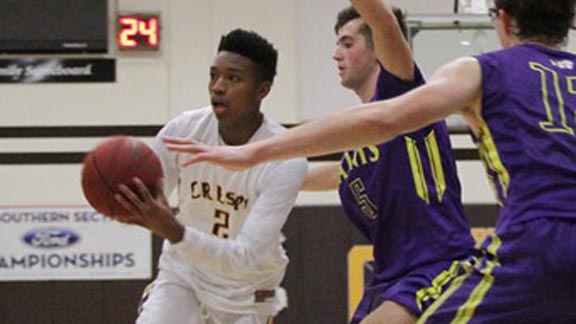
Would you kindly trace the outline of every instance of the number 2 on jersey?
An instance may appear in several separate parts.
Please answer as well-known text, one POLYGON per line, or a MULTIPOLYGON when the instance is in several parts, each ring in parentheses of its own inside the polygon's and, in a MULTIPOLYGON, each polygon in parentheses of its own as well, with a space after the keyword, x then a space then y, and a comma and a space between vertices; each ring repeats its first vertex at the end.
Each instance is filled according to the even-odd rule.
POLYGON ((228 234, 230 214, 227 212, 219 209, 215 209, 214 218, 214 224, 212 229, 212 233, 216 236, 224 238, 228 238, 230 234, 228 234))

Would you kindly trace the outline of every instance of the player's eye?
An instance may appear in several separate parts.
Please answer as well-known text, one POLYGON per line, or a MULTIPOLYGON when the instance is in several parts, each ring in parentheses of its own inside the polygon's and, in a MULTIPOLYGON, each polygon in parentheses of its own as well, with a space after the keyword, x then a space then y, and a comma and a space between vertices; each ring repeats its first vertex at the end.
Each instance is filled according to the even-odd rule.
POLYGON ((239 82, 241 80, 239 76, 235 75, 231 75, 227 78, 232 82, 239 82))

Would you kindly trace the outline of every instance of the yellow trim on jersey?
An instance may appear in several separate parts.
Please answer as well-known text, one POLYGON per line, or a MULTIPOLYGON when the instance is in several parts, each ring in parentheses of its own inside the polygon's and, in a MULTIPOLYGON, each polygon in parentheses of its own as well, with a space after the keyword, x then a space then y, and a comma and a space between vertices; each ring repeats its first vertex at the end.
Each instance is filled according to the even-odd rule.
MULTIPOLYGON (((459 267, 464 270, 465 273, 455 278, 452 282, 449 288, 443 293, 440 296, 421 316, 418 320, 416 324, 421 324, 426 322, 430 316, 448 300, 462 285, 465 281, 473 272, 474 267, 469 260, 459 262, 459 267)), ((475 258, 476 267, 478 264, 479 259, 475 258)))
POLYGON ((416 302, 420 310, 424 309, 423 308, 423 303, 431 299, 435 299, 439 298, 442 292, 443 287, 449 283, 457 276, 460 265, 460 261, 454 261, 451 265, 449 269, 441 272, 437 277, 432 280, 430 287, 422 288, 416 292, 416 302))
MULTIPOLYGON (((488 291, 492 286, 494 282, 494 278, 492 272, 495 268, 501 266, 496 256, 495 258, 495 259, 487 262, 487 267, 481 270, 484 275, 481 281, 471 293, 467 301, 459 308, 455 318, 450 324, 467 324, 472 318, 477 306, 481 303, 488 291)), ((488 247, 487 250, 490 254, 495 256, 498 250, 501 246, 501 240, 494 234, 492 237, 492 241, 488 247)))
POLYGON ((445 303, 447 299, 451 297, 454 293, 456 291, 461 287, 464 282, 470 275, 473 271, 473 265, 468 261, 462 261, 459 265, 466 273, 455 278, 452 282, 450 286, 422 315, 418 320, 417 324, 425 323, 428 318, 441 306, 445 303))
POLYGON ((488 170, 494 171, 497 175, 497 179, 492 178, 489 174, 489 180, 495 193, 496 199, 499 205, 504 205, 498 194, 494 182, 498 181, 502 189, 502 193, 504 198, 506 197, 510 181, 510 177, 508 172, 501 160, 497 149, 488 127, 483 121, 479 128, 479 137, 480 142, 479 153, 483 162, 488 170))
POLYGON ((492 240, 490 244, 486 249, 487 252, 494 257, 494 258, 493 262, 500 266, 497 255, 498 250, 502 244, 501 240, 495 233, 491 233, 493 234, 490 234, 491 240, 492 240))
POLYGON ((408 137, 405 137, 406 144, 414 181, 415 188, 418 196, 427 203, 430 203, 429 195, 427 185, 425 180, 423 167, 421 158, 416 145, 416 141, 408 137))
POLYGON ((434 130, 432 130, 425 140, 426 147, 428 154, 433 177, 437 193, 438 198, 438 202, 442 202, 444 194, 446 190, 446 183, 443 169, 442 164, 441 157, 436 138, 434 130))
POLYGON ((428 319, 440 306, 444 304, 444 303, 455 291, 459 289, 469 275, 470 274, 466 274, 458 277, 454 280, 446 292, 441 295, 439 299, 436 300, 422 315, 418 320, 416 324, 421 324, 425 323, 428 319))

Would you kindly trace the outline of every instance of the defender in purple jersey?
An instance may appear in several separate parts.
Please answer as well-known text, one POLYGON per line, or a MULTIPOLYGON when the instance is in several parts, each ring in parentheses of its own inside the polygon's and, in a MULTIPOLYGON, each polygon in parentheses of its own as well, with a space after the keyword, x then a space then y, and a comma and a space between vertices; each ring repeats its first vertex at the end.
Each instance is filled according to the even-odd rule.
MULTIPOLYGON (((353 315, 352 323, 412 323, 449 281, 449 276, 432 288, 435 279, 456 260, 462 259, 470 254, 474 242, 462 211, 459 182, 445 122, 438 122, 387 143, 362 147, 344 153, 340 163, 311 169, 302 190, 338 189, 342 205, 347 215, 373 246, 374 272, 357 309, 353 315)), ((351 90, 364 102, 395 97, 423 84, 424 80, 413 59, 405 37, 407 32, 403 12, 397 8, 390 9, 380 0, 368 1, 352 1, 354 7, 348 7, 339 12, 335 28, 337 45, 333 58, 337 63, 342 86, 351 90)))
POLYGON ((486 239, 479 255, 461 263, 458 269, 461 273, 420 318, 421 323, 576 323, 576 164, 576 56, 562 50, 573 22, 576 0, 495 0, 495 8, 490 10, 495 20, 495 27, 504 50, 455 60, 436 71, 427 84, 398 97, 345 110, 320 120, 310 122, 262 142, 231 148, 212 147, 180 140, 172 141, 174 150, 195 153, 188 163, 206 161, 236 170, 261 162, 294 157, 325 154, 391 140, 455 113, 461 114, 478 140, 480 153, 502 208, 494 235, 486 239))

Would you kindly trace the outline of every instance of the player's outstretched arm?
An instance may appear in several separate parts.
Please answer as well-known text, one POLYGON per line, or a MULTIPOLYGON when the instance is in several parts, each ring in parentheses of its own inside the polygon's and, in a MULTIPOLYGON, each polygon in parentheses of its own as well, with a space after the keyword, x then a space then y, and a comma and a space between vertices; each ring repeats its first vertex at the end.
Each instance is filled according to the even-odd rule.
POLYGON ((402 134, 414 131, 457 112, 463 113, 468 121, 478 119, 479 113, 471 108, 479 102, 481 85, 481 76, 479 64, 474 58, 463 58, 448 64, 437 71, 432 77, 429 83, 393 99, 365 104, 340 111, 321 119, 315 120, 293 128, 264 140, 240 146, 211 146, 184 139, 164 138, 169 150, 192 154, 183 165, 201 162, 208 162, 233 170, 241 170, 261 162, 340 152, 358 147, 382 143, 402 134))
POLYGON ((385 69, 402 80, 410 81, 414 79, 414 64, 411 49, 392 10, 385 0, 350 0, 351 3, 370 27, 372 31, 372 37, 374 45, 374 51, 379 61, 385 69))
POLYGON ((237 171, 243 170, 259 163, 256 154, 251 152, 251 145, 237 146, 212 146, 201 143, 194 140, 188 139, 169 137, 163 137, 162 139, 166 145, 166 148, 170 151, 185 153, 189 153, 192 155, 182 165, 183 167, 200 162, 207 162, 212 164, 221 166, 227 169, 237 171))

